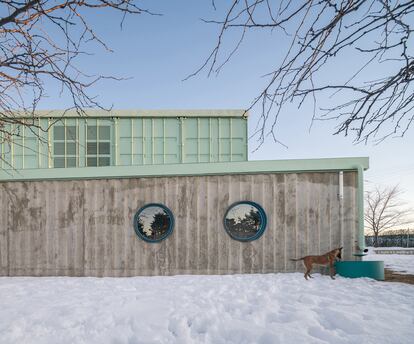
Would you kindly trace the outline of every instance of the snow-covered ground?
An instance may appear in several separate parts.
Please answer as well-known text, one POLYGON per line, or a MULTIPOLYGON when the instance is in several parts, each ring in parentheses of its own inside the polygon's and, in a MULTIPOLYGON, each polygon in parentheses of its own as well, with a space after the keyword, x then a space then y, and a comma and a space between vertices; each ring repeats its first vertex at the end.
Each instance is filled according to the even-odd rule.
MULTIPOLYGON (((397 272, 401 274, 414 274, 414 255, 402 254, 376 254, 373 247, 369 247, 368 255, 363 258, 365 260, 377 260, 384 261, 384 267, 397 272)), ((377 248, 383 250, 394 250, 398 249, 400 250, 404 250, 404 248, 377 248)))
POLYGON ((301 272, 259 275, 199 276, 113 278, 0 278, 0 343, 7 343, 216 343, 390 343, 412 343, 414 336, 414 286, 405 284, 381 282, 368 279, 348 279, 339 277, 335 280, 316 274, 313 279, 306 281, 301 272))

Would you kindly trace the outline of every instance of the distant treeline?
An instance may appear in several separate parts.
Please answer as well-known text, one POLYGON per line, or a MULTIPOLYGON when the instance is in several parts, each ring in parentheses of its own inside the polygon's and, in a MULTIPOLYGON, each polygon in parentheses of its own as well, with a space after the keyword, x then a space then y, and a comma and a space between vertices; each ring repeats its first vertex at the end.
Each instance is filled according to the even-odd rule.
MULTIPOLYGON (((378 236, 378 240, 377 247, 414 247, 414 229, 405 229, 401 230, 388 231, 383 233, 378 236)), ((374 246, 374 236, 370 235, 366 235, 365 238, 366 246, 374 246)))

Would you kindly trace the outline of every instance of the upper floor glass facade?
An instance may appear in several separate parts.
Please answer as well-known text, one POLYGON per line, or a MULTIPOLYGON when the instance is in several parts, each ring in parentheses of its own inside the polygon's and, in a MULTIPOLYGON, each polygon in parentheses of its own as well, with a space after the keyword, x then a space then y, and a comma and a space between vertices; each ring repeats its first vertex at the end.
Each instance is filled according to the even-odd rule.
POLYGON ((7 124, 4 130, 13 134, 11 138, 0 137, 0 168, 7 169, 67 168, 76 167, 123 166, 161 164, 242 161, 247 161, 247 120, 242 117, 222 117, 213 115, 200 117, 181 116, 177 117, 127 117, 108 117, 42 117, 34 120, 35 126, 28 127, 7 124))

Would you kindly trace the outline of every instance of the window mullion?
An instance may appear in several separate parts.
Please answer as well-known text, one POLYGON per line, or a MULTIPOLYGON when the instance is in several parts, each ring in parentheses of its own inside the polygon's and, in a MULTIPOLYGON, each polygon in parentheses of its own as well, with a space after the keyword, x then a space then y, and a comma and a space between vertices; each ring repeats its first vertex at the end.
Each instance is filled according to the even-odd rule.
POLYGON ((66 169, 67 165, 66 152, 67 133, 66 122, 66 117, 64 120, 64 166, 66 169))
POLYGON ((96 166, 100 167, 99 160, 99 131, 100 133, 99 119, 97 119, 96 126, 96 158, 97 162, 96 166))

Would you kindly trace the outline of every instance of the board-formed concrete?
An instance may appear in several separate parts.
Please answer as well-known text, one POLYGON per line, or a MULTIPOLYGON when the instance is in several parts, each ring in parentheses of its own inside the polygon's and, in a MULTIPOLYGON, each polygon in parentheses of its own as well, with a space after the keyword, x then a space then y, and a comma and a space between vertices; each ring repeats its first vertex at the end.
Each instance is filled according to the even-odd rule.
POLYGON ((351 259, 354 240, 357 235, 357 171, 344 172, 344 192, 342 202, 339 197, 339 172, 320 172, 249 174, 114 179, 41 181, 12 181, 0 183, 0 276, 125 276, 148 275, 259 273, 291 271, 302 271, 301 262, 293 262, 289 259, 309 254, 320 254, 339 246, 344 246, 344 259, 351 259), (223 217, 227 209, 232 203, 244 200, 253 201, 261 205, 267 214, 268 221, 266 231, 258 240, 251 242, 239 242, 230 238, 223 227, 223 217), (172 210, 175 218, 175 226, 172 235, 160 243, 152 244, 139 239, 133 229, 133 217, 137 210, 147 203, 162 203, 172 210))

